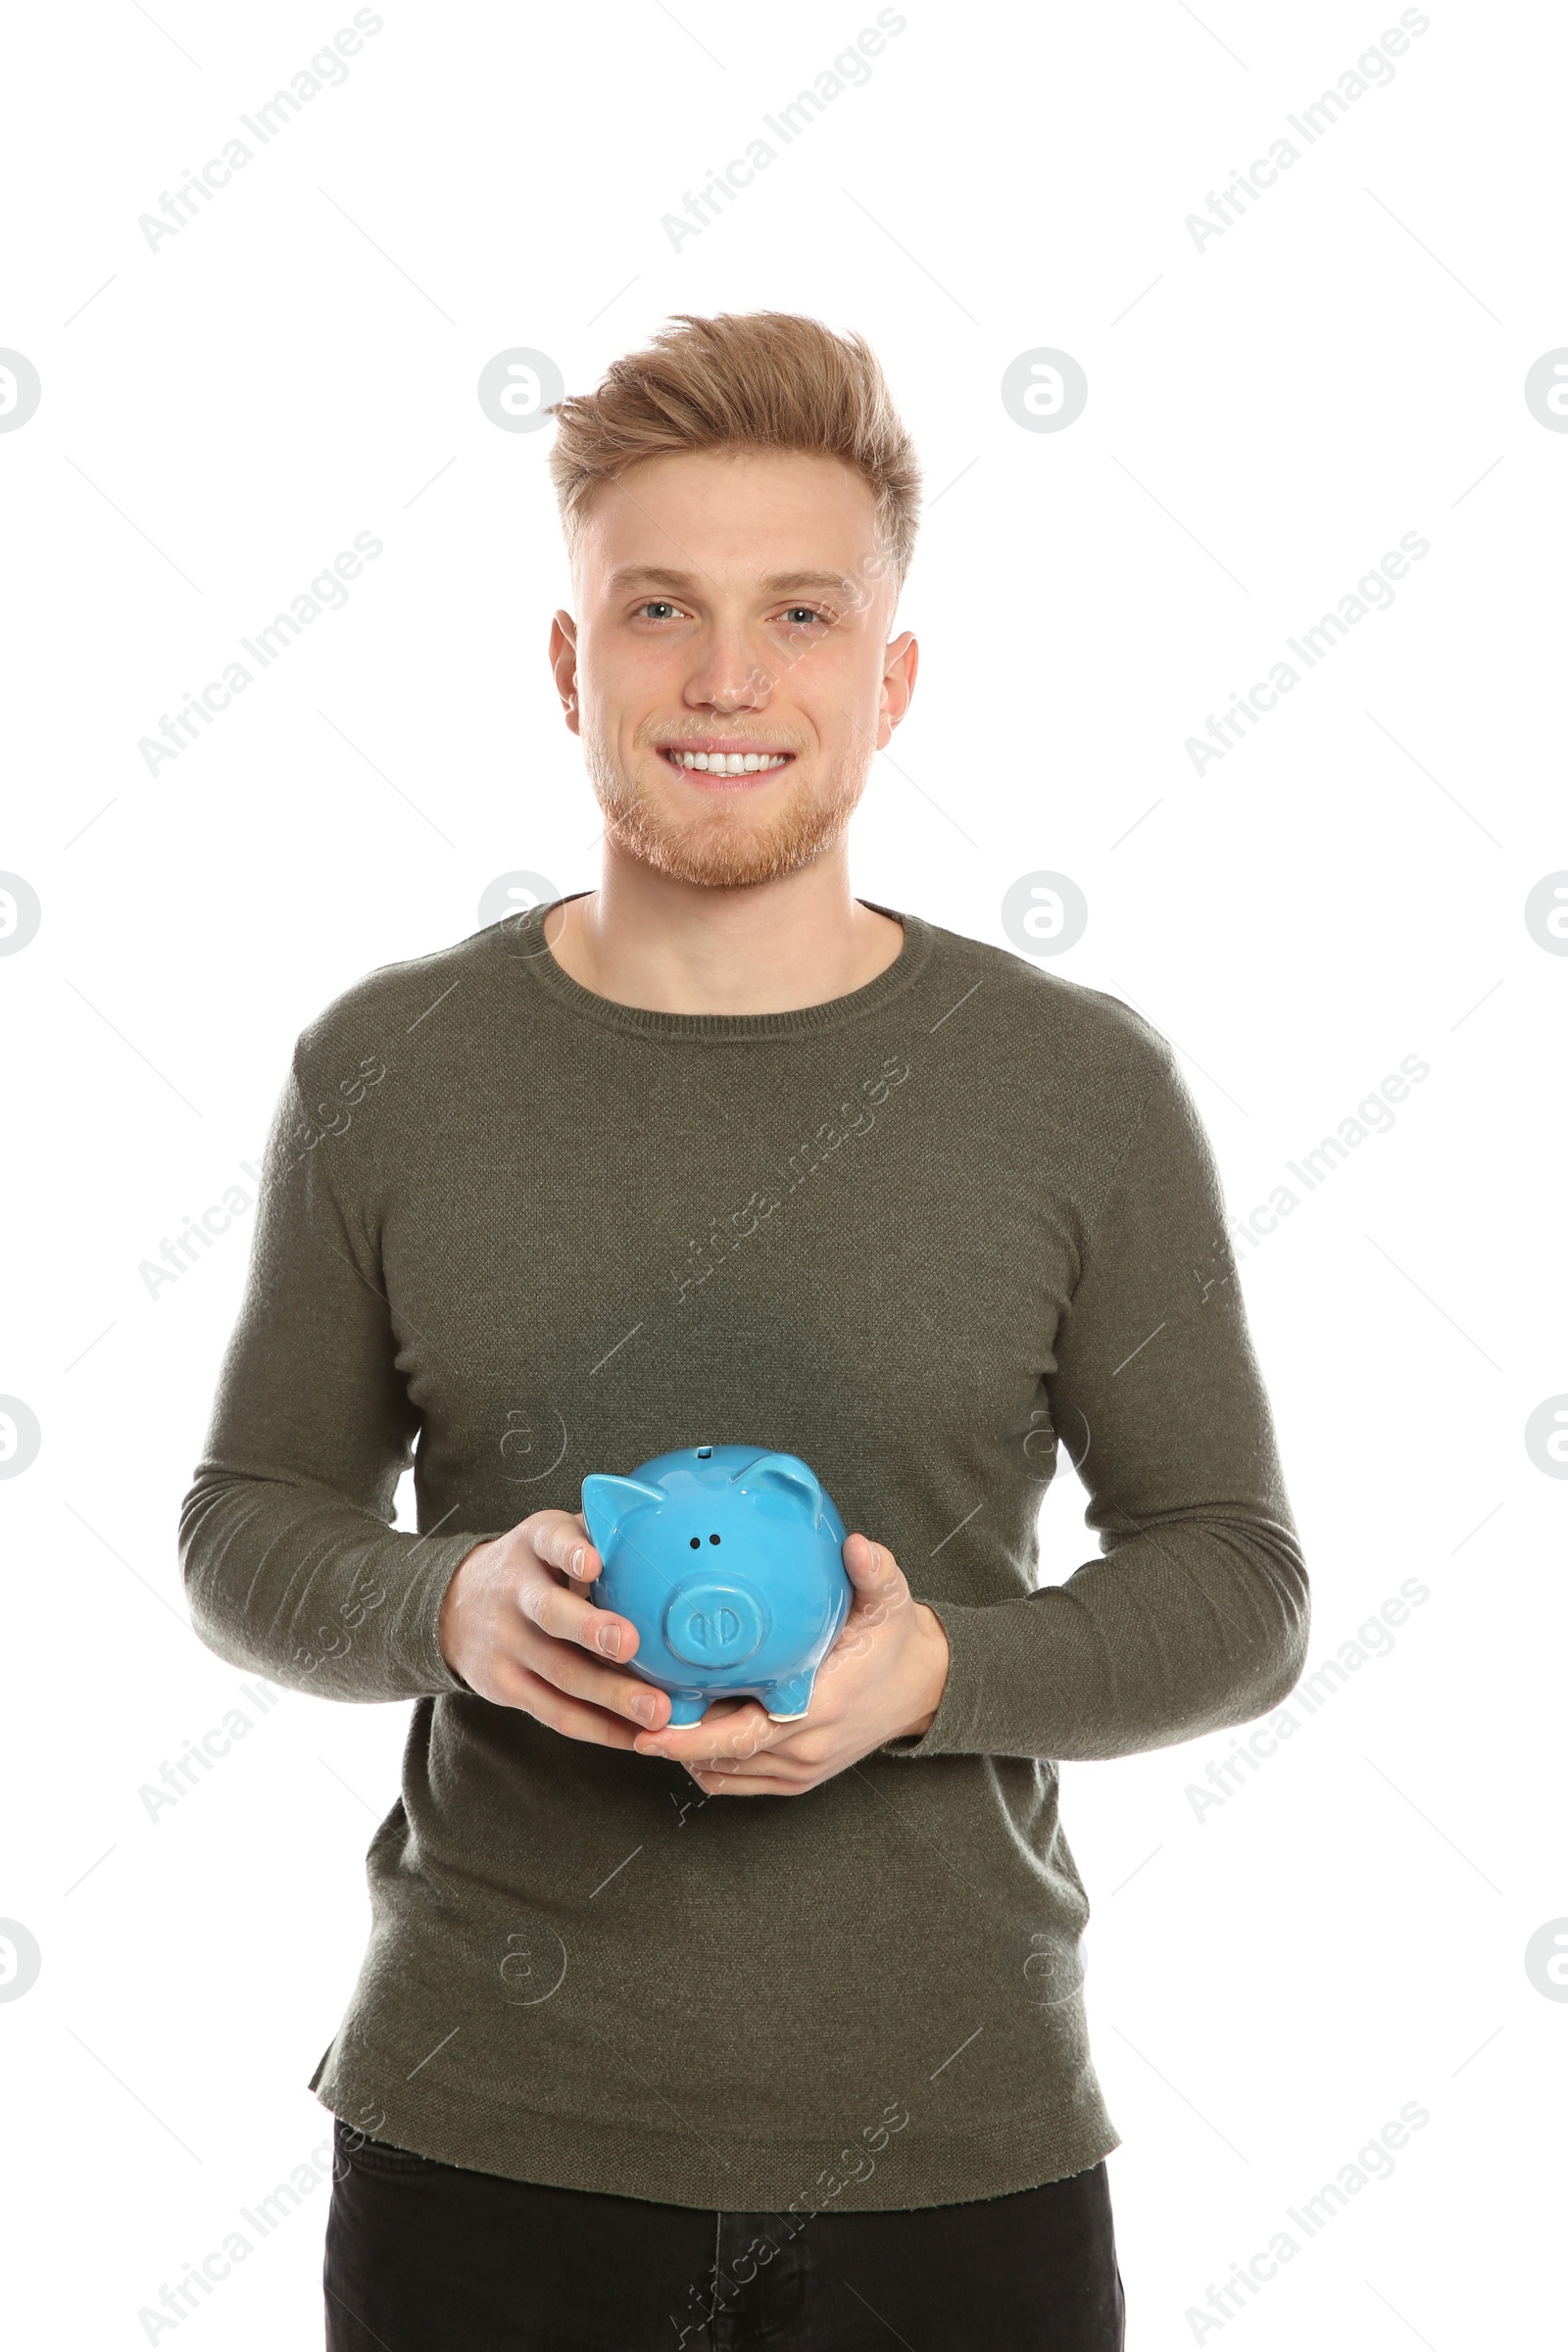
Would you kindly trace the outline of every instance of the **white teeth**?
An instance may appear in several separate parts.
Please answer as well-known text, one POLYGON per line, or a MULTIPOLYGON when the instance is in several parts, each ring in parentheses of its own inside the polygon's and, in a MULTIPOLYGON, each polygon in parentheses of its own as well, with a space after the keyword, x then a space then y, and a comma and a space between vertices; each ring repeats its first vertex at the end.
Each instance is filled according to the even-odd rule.
POLYGON ((702 772, 735 775, 775 769, 786 763, 786 756, 780 755, 688 753, 677 751, 673 754, 678 765, 702 772))

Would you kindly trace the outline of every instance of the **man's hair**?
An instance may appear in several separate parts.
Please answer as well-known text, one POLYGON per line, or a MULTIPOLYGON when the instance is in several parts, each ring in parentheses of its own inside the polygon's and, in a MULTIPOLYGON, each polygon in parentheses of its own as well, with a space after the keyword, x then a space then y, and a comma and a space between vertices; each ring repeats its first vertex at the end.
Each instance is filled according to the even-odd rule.
POLYGON ((920 473, 909 435, 896 413, 879 363, 861 335, 839 336, 816 320, 780 311, 702 317, 681 314, 655 336, 652 348, 614 360, 596 393, 568 396, 550 408, 558 426, 549 462, 568 550, 575 554, 584 505, 598 484, 658 454, 722 449, 802 451, 840 459, 863 478, 873 493, 883 567, 901 589, 910 561, 918 519, 920 473))

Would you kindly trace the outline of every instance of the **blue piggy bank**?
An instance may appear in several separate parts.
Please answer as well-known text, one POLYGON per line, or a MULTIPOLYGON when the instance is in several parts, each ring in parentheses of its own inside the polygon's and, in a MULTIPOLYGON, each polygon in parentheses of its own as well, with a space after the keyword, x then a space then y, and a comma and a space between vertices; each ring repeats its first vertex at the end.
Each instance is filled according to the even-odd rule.
POLYGON ((841 1558, 847 1532, 838 1510, 807 1463, 792 1454, 743 1446, 702 1446, 659 1454, 627 1477, 590 1474, 582 1483, 582 1515, 604 1568, 587 1591, 595 1603, 623 1615, 638 1628, 639 1648, 627 1667, 672 1696, 671 1726, 695 1725, 715 1695, 754 1695, 775 1722, 796 1720, 808 1712, 818 1666, 849 1616, 855 1590, 841 1558))

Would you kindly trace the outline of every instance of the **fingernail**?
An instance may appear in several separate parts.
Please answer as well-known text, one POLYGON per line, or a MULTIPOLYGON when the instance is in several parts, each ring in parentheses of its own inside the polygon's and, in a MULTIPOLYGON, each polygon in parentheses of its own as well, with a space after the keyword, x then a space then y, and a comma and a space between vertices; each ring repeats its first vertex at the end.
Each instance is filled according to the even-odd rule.
POLYGON ((636 1698, 632 1702, 632 1711, 644 1724, 653 1724, 657 1711, 657 1703, 652 1694, 636 1698))
POLYGON ((667 1752, 662 1746, 656 1743, 649 1743, 641 1746, 639 1752, 645 1755, 654 1757, 664 1758, 667 1752))
POLYGON ((618 1655, 621 1647, 622 1638, 621 1628, 616 1624, 610 1624, 599 1629, 597 1638, 600 1648, 610 1655, 618 1655))
POLYGON ((580 1575, 584 1554, 584 1548, 579 1544, 571 1553, 569 1573, 574 1577, 580 1575))

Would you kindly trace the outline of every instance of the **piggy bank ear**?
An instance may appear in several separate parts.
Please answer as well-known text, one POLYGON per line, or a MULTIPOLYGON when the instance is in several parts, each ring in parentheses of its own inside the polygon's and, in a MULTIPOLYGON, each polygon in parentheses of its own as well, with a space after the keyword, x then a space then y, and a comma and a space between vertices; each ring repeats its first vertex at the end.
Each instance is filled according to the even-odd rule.
POLYGON ((823 1497, 819 1482, 807 1464, 798 1457, 787 1453, 771 1453, 760 1457, 736 1475, 735 1483, 749 1491, 760 1491, 779 1496, 788 1502, 793 1512, 803 1517, 813 1527, 820 1522, 823 1497))
POLYGON ((662 1504, 666 1498, 662 1489, 632 1478, 594 1474, 583 1479, 581 1509, 593 1545, 604 1557, 619 1527, 635 1510, 649 1504, 662 1504))

